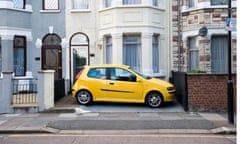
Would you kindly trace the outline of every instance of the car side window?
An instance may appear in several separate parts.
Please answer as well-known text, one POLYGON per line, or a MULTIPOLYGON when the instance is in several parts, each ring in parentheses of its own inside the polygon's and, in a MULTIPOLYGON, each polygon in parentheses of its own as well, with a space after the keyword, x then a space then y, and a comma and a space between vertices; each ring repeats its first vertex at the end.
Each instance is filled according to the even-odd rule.
POLYGON ((110 73, 110 78, 111 80, 124 81, 132 82, 136 82, 136 75, 126 70, 119 68, 111 68, 110 73))
POLYGON ((106 79, 106 69, 104 68, 93 68, 91 69, 90 69, 87 75, 89 78, 105 79, 106 79))

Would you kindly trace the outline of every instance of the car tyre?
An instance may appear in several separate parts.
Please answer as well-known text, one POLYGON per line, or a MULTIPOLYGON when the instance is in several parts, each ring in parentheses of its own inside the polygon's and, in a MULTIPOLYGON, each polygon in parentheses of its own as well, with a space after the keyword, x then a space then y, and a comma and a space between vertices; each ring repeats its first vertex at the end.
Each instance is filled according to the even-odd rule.
POLYGON ((89 105, 92 101, 92 96, 90 92, 86 90, 82 90, 78 92, 76 96, 76 99, 79 104, 85 105, 89 105))
POLYGON ((163 98, 161 94, 157 92, 153 92, 149 93, 146 97, 145 101, 148 106, 152 108, 156 108, 160 107, 163 103, 163 98))

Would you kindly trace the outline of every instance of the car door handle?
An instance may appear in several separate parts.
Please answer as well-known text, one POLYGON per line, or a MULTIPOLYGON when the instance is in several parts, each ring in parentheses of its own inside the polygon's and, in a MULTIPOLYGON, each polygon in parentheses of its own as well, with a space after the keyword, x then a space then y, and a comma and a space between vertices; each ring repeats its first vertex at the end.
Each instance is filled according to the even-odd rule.
POLYGON ((112 82, 110 82, 109 85, 114 85, 114 83, 112 82))

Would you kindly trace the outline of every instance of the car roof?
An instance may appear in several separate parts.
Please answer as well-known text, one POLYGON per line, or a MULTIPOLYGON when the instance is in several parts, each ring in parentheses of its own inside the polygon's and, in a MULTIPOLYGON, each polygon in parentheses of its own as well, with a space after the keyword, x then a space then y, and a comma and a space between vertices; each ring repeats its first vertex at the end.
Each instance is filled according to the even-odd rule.
POLYGON ((93 68, 106 67, 106 68, 111 67, 125 68, 129 69, 127 68, 129 68, 131 67, 126 65, 120 64, 93 64, 89 65, 84 66, 86 67, 93 68))

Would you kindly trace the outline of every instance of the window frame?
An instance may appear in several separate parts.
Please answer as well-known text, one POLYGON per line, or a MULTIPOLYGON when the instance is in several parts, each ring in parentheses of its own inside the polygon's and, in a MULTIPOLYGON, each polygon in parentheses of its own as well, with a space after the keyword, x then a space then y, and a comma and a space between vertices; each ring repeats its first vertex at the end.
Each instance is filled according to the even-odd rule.
POLYGON ((47 10, 45 11, 50 10, 60 10, 60 7, 59 0, 57 0, 57 8, 56 9, 54 8, 46 8, 45 5, 45 1, 47 0, 42 0, 42 10, 47 10))
POLYGON ((87 73, 87 77, 89 78, 96 79, 101 79, 106 80, 107 78, 107 69, 103 67, 98 67, 100 68, 96 67, 98 68, 90 68, 87 73), (96 75, 98 74, 94 75, 90 75, 91 72, 96 71, 101 71, 104 70, 104 75, 96 75))
POLYGON ((87 10, 91 9, 90 8, 90 2, 91 1, 87 0, 88 1, 87 8, 75 8, 74 4, 74 0, 71 0, 72 4, 72 8, 71 6, 72 10, 78 11, 87 10))
POLYGON ((210 0, 210 4, 211 6, 222 5, 228 5, 228 1, 226 0, 214 0, 210 0), (215 3, 212 2, 215 1, 215 3), (224 1, 226 2, 224 3, 223 1, 224 1), (216 3, 216 1, 217 1, 217 2, 216 3))
POLYGON ((194 70, 198 70, 199 68, 199 48, 197 46, 197 38, 196 36, 194 37, 189 37, 188 40, 188 71, 194 70), (191 62, 192 61, 191 57, 192 59, 191 55, 192 56, 194 52, 194 54, 197 53, 198 57, 195 57, 197 61, 196 60, 197 64, 193 66, 191 62), (193 46, 192 48, 191 41, 194 41, 195 45, 194 43, 194 48, 193 46))
POLYGON ((18 5, 14 5, 17 3, 13 2, 13 7, 17 9, 25 9, 26 7, 26 0, 22 0, 23 4, 22 7, 18 7, 18 5))
POLYGON ((152 0, 152 5, 156 7, 160 6, 159 5, 159 1, 157 0, 152 0))
POLYGON ((142 0, 122 0, 122 5, 141 5, 142 4, 142 0))
POLYGON ((109 74, 109 80, 117 81, 126 82, 136 82, 137 80, 137 75, 125 69, 116 67, 111 67, 113 68, 108 68, 109 74), (123 76, 119 75, 119 77, 116 73, 118 71, 122 72, 120 73, 126 72, 124 73, 128 72, 126 73, 130 75, 123 76), (115 72, 115 77, 114 79, 112 75, 112 70, 116 71, 115 72))
POLYGON ((142 67, 142 42, 141 44, 142 39, 141 34, 124 34, 123 37, 123 64, 128 65, 134 70, 137 71, 141 72, 140 71, 142 67), (126 56, 128 55, 124 55, 128 53, 127 50, 130 49, 134 49, 132 48, 136 48, 136 52, 135 54, 137 55, 134 60, 137 63, 133 63, 131 62, 132 64, 136 64, 135 66, 130 64, 129 63, 127 60, 129 57, 126 56), (132 41, 131 38, 136 39, 136 41, 132 41), (132 47, 130 46, 134 45, 137 47, 132 47))
POLYGON ((27 66, 26 67, 27 63, 27 48, 26 41, 27 43, 26 38, 27 37, 23 36, 16 35, 14 36, 13 45, 14 51, 15 53, 15 49, 23 49, 24 53, 22 54, 24 54, 23 58, 24 62, 23 63, 24 73, 22 74, 17 74, 15 71, 15 61, 13 66, 14 68, 14 75, 17 76, 26 76, 26 72, 27 66), (17 39, 15 38, 22 38, 23 40, 23 46, 17 45, 16 44, 15 40, 17 39))
POLYGON ((112 52, 113 48, 112 45, 113 47, 112 42, 112 37, 110 36, 106 36, 105 39, 105 63, 110 64, 111 64, 113 59, 112 58, 112 52), (109 53, 110 55, 111 56, 108 55, 109 53))
POLYGON ((103 8, 107 8, 112 7, 112 0, 103 0, 103 8))
POLYGON ((187 4, 188 8, 192 8, 196 7, 196 1, 194 0, 187 0, 187 4))
POLYGON ((211 73, 216 74, 226 74, 228 71, 228 62, 227 64, 228 50, 227 46, 228 44, 228 40, 227 35, 212 35, 211 40, 210 48, 211 52, 211 73), (222 42, 227 42, 225 43, 217 44, 220 46, 222 47, 215 47, 217 46, 213 43, 217 41, 222 42), (222 50, 221 54, 219 55, 219 50, 222 50), (218 54, 213 55, 214 52, 217 52, 218 54), (213 59, 215 58, 216 58, 216 57, 220 59, 213 59), (216 66, 217 63, 220 66, 216 66), (214 50, 218 50, 218 51, 214 51, 214 50), (224 62, 225 63, 220 63, 222 62, 224 62), (220 62, 219 60, 220 60, 222 61, 220 62), (221 58, 219 57, 222 56, 221 58), (218 63, 215 62, 217 61, 218 63), (216 61, 213 61, 214 60, 216 61))
POLYGON ((153 73, 159 73, 160 71, 160 66, 159 68, 160 62, 160 55, 159 40, 159 36, 158 34, 154 34, 152 37, 152 67, 153 73), (153 66, 156 66, 156 69, 154 69, 155 67, 153 66))

